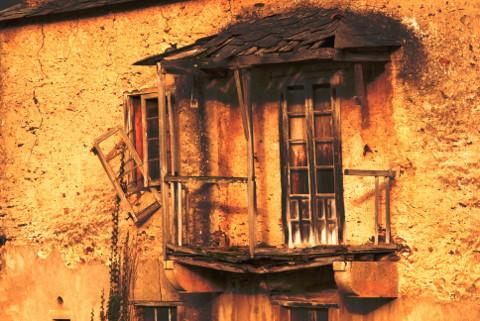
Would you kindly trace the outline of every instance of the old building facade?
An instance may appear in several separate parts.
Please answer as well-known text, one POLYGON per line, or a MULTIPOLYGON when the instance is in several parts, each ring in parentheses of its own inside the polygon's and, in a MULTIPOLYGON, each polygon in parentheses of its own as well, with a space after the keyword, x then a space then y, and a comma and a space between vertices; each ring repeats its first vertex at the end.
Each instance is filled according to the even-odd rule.
POLYGON ((131 303, 143 320, 458 320, 480 319, 479 171, 476 166, 480 154, 478 54, 480 5, 472 1, 421 2, 413 1, 177 1, 35 1, 0 10, 0 116, 0 320, 87 320, 93 308, 98 318, 101 289, 107 290, 112 220, 116 194, 121 199, 120 240, 128 233, 136 240, 138 257, 131 303))

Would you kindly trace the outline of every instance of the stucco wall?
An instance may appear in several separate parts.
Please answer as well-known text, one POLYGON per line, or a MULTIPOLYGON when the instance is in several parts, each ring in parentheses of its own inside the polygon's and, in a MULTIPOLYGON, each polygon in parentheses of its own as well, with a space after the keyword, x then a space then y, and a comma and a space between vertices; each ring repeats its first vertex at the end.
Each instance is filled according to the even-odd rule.
MULTIPOLYGON (((29 246, 44 257, 57 248, 66 264, 71 267, 107 260, 111 211, 113 207, 113 191, 96 157, 89 152, 92 140, 108 128, 122 123, 122 92, 156 85, 153 68, 131 66, 133 62, 143 57, 161 52, 172 44, 187 45, 199 37, 213 34, 232 21, 244 10, 264 13, 281 9, 296 2, 266 1, 267 5, 254 7, 255 1, 205 1, 183 2, 125 12, 114 12, 104 15, 51 21, 43 20, 1 30, 0 65, 0 226, 12 244, 29 246)), ((412 250, 403 252, 399 265, 401 295, 411 297, 422 296, 442 300, 480 303, 480 243, 479 239, 480 213, 478 156, 480 152, 478 124, 480 109, 478 103, 480 76, 478 61, 480 28, 480 4, 457 0, 445 2, 380 1, 337 1, 317 2, 327 6, 346 6, 353 10, 369 10, 394 16, 405 24, 418 39, 426 57, 420 66, 403 65, 402 59, 392 66, 392 104, 385 110, 379 107, 372 110, 372 124, 382 124, 351 135, 346 144, 356 150, 366 142, 374 152, 364 156, 360 154, 350 164, 361 164, 368 159, 400 171, 394 187, 392 213, 393 233, 397 242, 407 245, 412 250), (385 136, 395 138, 394 142, 378 138, 385 136), (382 157, 388 150, 390 157, 382 157)), ((136 230, 146 253, 158 253, 160 238, 158 213, 143 229, 136 230)), ((342 110, 342 116, 355 121, 357 110, 342 110)), ((363 193, 346 189, 346 198, 363 193)), ((132 223, 121 220, 123 232, 132 223)))

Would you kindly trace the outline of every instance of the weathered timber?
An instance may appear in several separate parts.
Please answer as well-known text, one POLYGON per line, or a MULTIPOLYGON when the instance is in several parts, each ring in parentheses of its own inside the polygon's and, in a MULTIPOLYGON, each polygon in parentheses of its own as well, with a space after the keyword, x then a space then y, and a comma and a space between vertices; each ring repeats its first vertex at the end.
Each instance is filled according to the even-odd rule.
POLYGON ((248 249, 246 247, 221 250, 213 248, 197 247, 180 247, 169 244, 168 247, 170 258, 186 264, 201 266, 214 269, 228 269, 236 273, 274 273, 314 267, 328 265, 335 261, 369 261, 388 260, 388 256, 396 252, 398 247, 393 244, 366 245, 360 246, 351 246, 333 245, 304 249, 270 248, 256 248, 255 257, 250 257, 248 249))
POLYGON ((391 229, 390 208, 390 192, 391 186, 390 182, 391 178, 386 176, 385 181, 385 222, 386 230, 385 243, 388 243, 387 244, 391 242, 391 229))
POLYGON ((145 209, 136 212, 132 204, 128 199, 128 196, 133 195, 130 193, 126 193, 120 184, 118 175, 120 173, 115 173, 100 146, 101 143, 110 138, 116 135, 120 136, 121 142, 116 144, 115 149, 119 148, 120 144, 124 144, 127 150, 134 162, 134 165, 126 172, 121 175, 123 176, 128 175, 128 172, 132 172, 133 170, 138 168, 142 175, 144 175, 142 161, 137 153, 133 144, 124 131, 120 127, 116 127, 103 134, 95 140, 92 150, 98 157, 118 196, 127 207, 130 216, 137 225, 141 224, 144 220, 155 212, 160 207, 161 201, 160 195, 156 189, 151 187, 145 190, 152 194, 157 205, 151 204, 146 207, 151 209, 155 208, 155 211, 147 211, 142 214, 145 209), (141 219, 136 216, 140 213, 141 219))
POLYGON ((163 97, 159 101, 159 112, 160 144, 160 159, 161 157, 160 166, 161 189, 162 197, 162 239, 163 255, 164 259, 167 259, 167 244, 169 241, 169 216, 169 206, 168 202, 169 190, 169 184, 165 182, 165 178, 168 174, 167 145, 167 124, 165 94, 165 72, 160 62, 157 64, 158 84, 158 97, 163 97))
POLYGON ((219 176, 174 176, 168 175, 165 177, 165 181, 170 182, 178 182, 185 183, 194 182, 217 183, 245 183, 249 180, 245 177, 241 177, 219 176))
POLYGON ((389 170, 372 170, 352 169, 345 169, 344 172, 345 175, 358 176, 380 176, 394 178, 395 176, 395 171, 389 170))
POLYGON ((244 111, 247 122, 248 135, 247 148, 247 177, 248 209, 249 253, 252 258, 255 254, 256 234, 256 216, 257 212, 256 203, 256 193, 255 170, 255 160, 254 135, 252 109, 252 82, 251 71, 248 69, 244 69, 242 80, 242 85, 244 96, 244 111))

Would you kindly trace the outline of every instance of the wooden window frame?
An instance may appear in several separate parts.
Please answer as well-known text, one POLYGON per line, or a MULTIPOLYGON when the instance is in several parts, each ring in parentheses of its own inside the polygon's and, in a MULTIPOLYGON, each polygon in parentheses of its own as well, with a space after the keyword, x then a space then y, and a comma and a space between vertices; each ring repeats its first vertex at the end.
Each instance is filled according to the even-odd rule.
POLYGON ((324 310, 327 314, 327 321, 340 321, 340 310, 338 304, 328 303, 323 303, 308 301, 298 301, 282 300, 274 302, 277 306, 277 311, 279 320, 284 321, 292 321, 292 312, 296 309, 303 309, 308 310, 308 321, 319 321, 315 312, 319 310, 324 310))
MULTIPOLYGON (((156 187, 160 188, 161 184, 161 180, 160 176, 156 179, 151 179, 150 175, 148 147, 147 126, 146 100, 158 97, 158 88, 149 88, 127 93, 124 94, 124 125, 125 131, 135 147, 136 149, 135 130, 135 107, 133 101, 134 97, 140 100, 140 104, 142 124, 142 152, 141 159, 143 163, 143 172, 148 174, 143 177, 143 184, 138 184, 139 181, 135 175, 139 174, 134 172, 127 179, 127 185, 130 186, 132 191, 139 191, 149 187, 156 187)), ((173 123, 173 106, 173 96, 174 88, 170 88, 165 92, 165 97, 168 119, 168 131, 173 123)), ((162 133, 160 121, 160 110, 161 104, 157 102, 158 109, 159 131, 158 147, 159 153, 159 166, 158 171, 160 172, 161 163, 160 146, 160 142, 162 133)), ((175 139, 175 134, 172 130, 169 135, 170 142, 175 139)))
MULTIPOLYGON (((336 94, 336 89, 334 85, 330 83, 330 77, 324 76, 319 77, 303 75, 296 80, 284 82, 280 100, 279 112, 280 118, 279 122, 281 145, 280 151, 281 155, 282 181, 282 205, 283 219, 285 227, 285 243, 291 246, 304 246, 299 244, 295 244, 292 235, 291 219, 289 210, 291 195, 289 155, 290 142, 289 131, 289 119, 287 113, 287 90, 290 88, 299 87, 303 88, 305 103, 305 111, 303 116, 306 120, 306 132, 305 141, 308 158, 307 162, 308 172, 308 181, 309 193, 308 198, 309 206, 310 233, 314 233, 314 240, 311 246, 318 245, 323 245, 316 231, 318 224, 317 218, 312 209, 314 202, 319 196, 315 186, 317 166, 315 158, 315 150, 312 146, 316 145, 317 141, 314 136, 314 130, 313 123, 316 112, 313 106, 313 90, 314 86, 328 86, 331 91, 331 110, 333 137, 332 136, 333 157, 334 199, 335 201, 337 238, 335 244, 339 244, 343 242, 343 229, 344 217, 343 194, 343 182, 341 152, 341 140, 339 103, 336 94)), ((298 217, 300 227, 300 216, 299 219, 298 217)))
POLYGON ((138 310, 142 310, 142 312, 146 309, 155 309, 154 316, 154 321, 164 321, 164 320, 160 320, 158 314, 158 309, 168 309, 169 313, 169 319, 171 320, 165 320, 167 321, 173 321, 173 316, 172 318, 171 310, 175 309, 176 321, 182 321, 183 319, 184 312, 183 305, 178 304, 176 303, 172 304, 171 302, 158 302, 158 303, 136 304, 135 305, 136 312, 138 317, 138 310))

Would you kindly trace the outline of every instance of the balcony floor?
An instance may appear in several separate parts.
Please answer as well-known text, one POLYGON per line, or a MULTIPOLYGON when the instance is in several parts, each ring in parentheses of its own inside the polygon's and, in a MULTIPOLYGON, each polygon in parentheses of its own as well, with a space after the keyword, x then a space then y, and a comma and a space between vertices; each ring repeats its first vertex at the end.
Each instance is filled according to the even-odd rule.
POLYGON ((255 251, 255 258, 249 256, 247 247, 232 247, 225 249, 190 246, 178 246, 168 245, 168 255, 171 260, 183 264, 236 273, 251 273, 258 274, 275 273, 322 266, 329 265, 336 261, 375 261, 386 258, 392 260, 396 260, 395 252, 400 248, 395 244, 367 244, 365 245, 328 245, 305 248, 297 248, 293 249, 272 247, 257 247, 255 251))

